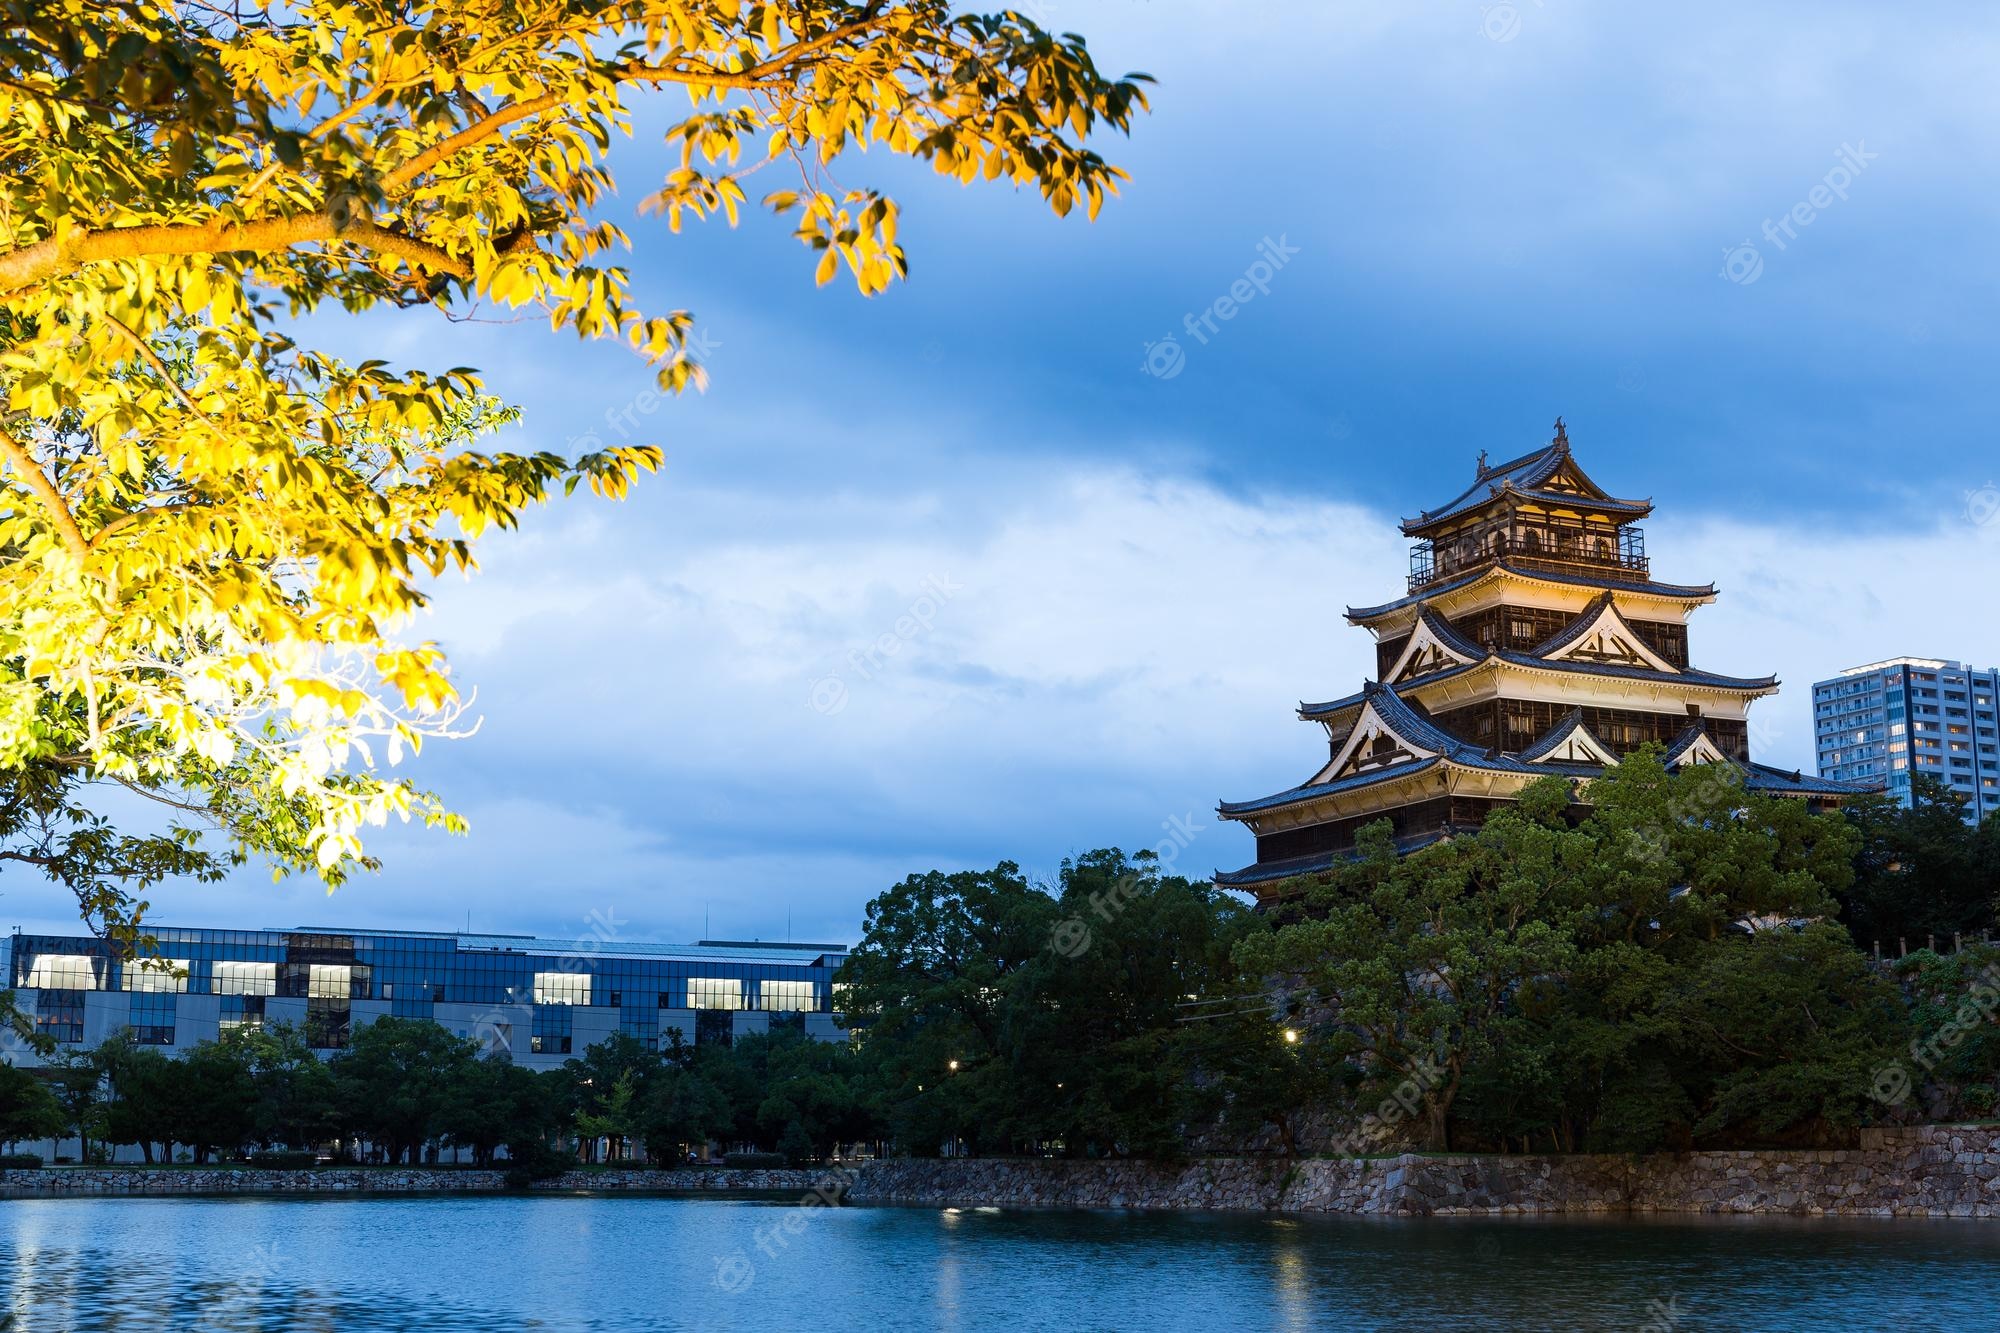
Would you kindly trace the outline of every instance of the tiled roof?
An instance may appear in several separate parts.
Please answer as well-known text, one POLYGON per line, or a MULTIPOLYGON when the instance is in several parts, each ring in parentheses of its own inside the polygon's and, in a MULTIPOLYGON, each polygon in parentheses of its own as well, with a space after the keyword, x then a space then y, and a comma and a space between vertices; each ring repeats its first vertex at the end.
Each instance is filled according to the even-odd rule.
POLYGON ((1401 698, 1393 688, 1369 681, 1360 696, 1363 701, 1373 705, 1384 724, 1409 743, 1434 752, 1437 757, 1410 761, 1324 783, 1309 783, 1251 801, 1218 803, 1218 813, 1225 817, 1256 813, 1422 772, 1444 759, 1466 767, 1516 774, 1590 776, 1597 770, 1594 765, 1532 763, 1461 740, 1441 728, 1401 698))
POLYGON ((1739 678, 1690 668, 1669 673, 1646 667, 1633 667, 1614 664, 1548 659, 1525 653, 1498 651, 1492 655, 1504 661, 1523 666, 1589 675, 1608 676, 1701 686, 1720 689, 1763 690, 1774 688, 1780 683, 1774 675, 1760 678, 1739 678))
POLYGON ((1605 744, 1583 721, 1582 709, 1578 707, 1570 710, 1556 721, 1544 735, 1531 745, 1518 753, 1517 758, 1524 763, 1534 764, 1552 752, 1575 730, 1580 730, 1602 749, 1611 752, 1611 747, 1605 744))
POLYGON ((1567 625, 1527 650, 1530 656, 1545 657, 1575 642, 1589 631, 1595 618, 1607 606, 1614 604, 1614 595, 1606 590, 1596 597, 1567 625))
POLYGON ((1481 467, 1474 483, 1447 504, 1424 512, 1416 519, 1402 521, 1403 531, 1408 534, 1477 507, 1507 487, 1530 497, 1553 503, 1575 505, 1582 499, 1593 507, 1636 514, 1650 512, 1649 501, 1615 499, 1591 483, 1594 495, 1584 496, 1558 491, 1542 491, 1538 489, 1572 459, 1566 438, 1560 436, 1554 442, 1531 453, 1499 465, 1481 467))
MULTIPOLYGON (((1352 851, 1321 853, 1250 865, 1234 871, 1217 871, 1212 878, 1219 887, 1236 888, 1282 880, 1332 869, 1337 864, 1356 859, 1358 854, 1352 851)), ((1416 851, 1452 836, 1454 831, 1440 829, 1411 835, 1394 840, 1396 849, 1403 853, 1416 851)))
POLYGON ((1751 761, 1745 768, 1745 787, 1751 790, 1777 794, 1857 796, 1882 790, 1879 784, 1856 781, 1844 781, 1803 774, 1802 770, 1787 771, 1751 761))
MULTIPOLYGON (((1777 677, 1741 678, 1692 669, 1668 673, 1645 667, 1634 667, 1615 664, 1546 659, 1532 654, 1497 650, 1470 664, 1456 664, 1397 683, 1397 689, 1405 691, 1435 684, 1478 669, 1490 660, 1526 667, 1579 675, 1622 678, 1725 690, 1762 691, 1777 687, 1777 677)), ((1317 704, 1301 703, 1298 715, 1305 720, 1322 720, 1366 700, 1367 690, 1359 694, 1317 704)))
POLYGON ((1591 574, 1575 574, 1520 567, 1503 558, 1453 579, 1432 586, 1391 602, 1371 607, 1347 608, 1345 617, 1352 622, 1363 622, 1415 604, 1420 604, 1488 577, 1496 570, 1504 570, 1517 576, 1568 585, 1652 595, 1675 599, 1706 600, 1715 596, 1715 585, 1678 585, 1645 580, 1627 580, 1591 574))
POLYGON ((1217 808, 1219 814, 1225 817, 1261 812, 1301 801, 1316 799, 1331 794, 1365 787, 1397 778, 1419 774, 1437 765, 1441 760, 1433 758, 1407 761, 1369 772, 1356 774, 1327 783, 1310 783, 1260 798, 1239 802, 1219 802, 1217 808))

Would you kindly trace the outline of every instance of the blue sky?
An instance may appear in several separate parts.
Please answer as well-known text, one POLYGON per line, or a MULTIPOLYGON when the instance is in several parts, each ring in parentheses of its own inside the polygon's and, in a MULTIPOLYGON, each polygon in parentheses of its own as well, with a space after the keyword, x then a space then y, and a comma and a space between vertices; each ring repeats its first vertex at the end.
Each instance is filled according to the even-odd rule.
MULTIPOLYGON (((842 176, 899 198, 912 278, 876 300, 812 286, 809 256, 767 218, 675 237, 634 216, 636 287, 653 308, 693 310, 709 346, 710 390, 625 418, 651 377, 628 353, 524 324, 446 324, 430 314, 317 321, 313 334, 348 352, 434 368, 469 363, 528 414, 517 443, 559 449, 646 438, 666 448, 668 469, 621 506, 574 500, 487 544, 479 578, 445 583, 418 634, 444 642, 485 719, 477 737, 427 752, 420 773, 472 819, 469 838, 391 829, 377 844, 388 868, 335 894, 258 875, 154 895, 162 922, 570 931, 607 909, 637 938, 855 938, 866 899, 907 872, 1016 860, 1041 875, 1077 849, 1158 844, 1176 818, 1200 830, 1179 865, 1198 874, 1251 859, 1249 836, 1212 818, 1213 803, 1288 787, 1315 768, 1324 744, 1291 708, 1356 688, 1372 656, 1340 609, 1396 595, 1407 557, 1393 520, 1461 490, 1481 449, 1506 457, 1539 446, 1559 412, 1586 467, 1614 492, 1655 497, 1648 541, 1659 577, 1723 587, 1691 627, 1699 665, 1788 681, 1758 712, 1760 758, 1811 765, 1803 685, 1842 667, 1904 651, 2000 662, 1992 592, 2000 523, 1978 523, 2000 470, 1994 442, 1997 19, 1979 6, 1498 4, 1198 4, 1169 0, 1062 0, 1039 9, 1049 25, 1088 33, 1102 66, 1156 75, 1155 113, 1103 150, 1134 179, 1096 225, 1052 219, 1034 196, 952 184, 880 154, 844 163, 842 176), (1242 279, 1265 287, 1197 340, 1187 326, 1242 279), (1258 273, 1267 240, 1297 253, 1258 273)), ((666 165, 664 94, 617 157, 629 210, 666 165)), ((6 918, 32 928, 72 920, 59 896, 15 881, 6 918)))

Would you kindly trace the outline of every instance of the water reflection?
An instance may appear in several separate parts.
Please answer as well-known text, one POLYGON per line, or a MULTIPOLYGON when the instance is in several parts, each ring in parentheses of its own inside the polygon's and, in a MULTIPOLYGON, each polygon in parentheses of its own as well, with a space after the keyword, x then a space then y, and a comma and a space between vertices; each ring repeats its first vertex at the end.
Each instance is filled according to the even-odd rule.
POLYGON ((49 1200, 0 1204, 0 1304, 18 1330, 412 1330, 423 1333, 510 1329, 614 1333, 646 1329, 1125 1329, 1159 1333, 1180 1329, 1995 1328, 2000 1225, 1973 1223, 1670 1219, 1631 1221, 1391 1221, 972 1210, 820 1209, 782 1245, 765 1245, 785 1204, 567 1196, 560 1198, 341 1200, 49 1200))

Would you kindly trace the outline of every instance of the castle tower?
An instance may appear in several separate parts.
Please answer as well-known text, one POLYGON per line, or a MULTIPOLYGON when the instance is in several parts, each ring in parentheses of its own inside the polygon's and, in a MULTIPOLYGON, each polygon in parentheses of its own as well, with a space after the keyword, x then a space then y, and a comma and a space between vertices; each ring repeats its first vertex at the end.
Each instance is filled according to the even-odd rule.
POLYGON ((1287 878, 1327 868, 1350 853, 1361 826, 1386 816, 1406 851, 1478 826, 1488 812, 1540 777, 1556 774, 1586 781, 1643 744, 1662 744, 1668 766, 1719 761, 1739 766, 1748 787, 1830 805, 1865 788, 1771 768, 1749 759, 1747 712, 1754 701, 1779 689, 1775 677, 1741 678, 1700 670, 1690 664, 1688 616, 1717 597, 1714 585, 1665 584, 1652 579, 1640 521, 1652 511, 1650 500, 1614 498, 1582 471, 1559 418, 1549 445, 1498 466, 1480 456, 1472 484, 1448 502, 1400 525, 1414 539, 1406 596, 1383 605, 1347 609, 1347 620, 1370 631, 1376 639, 1377 679, 1346 698, 1300 705, 1299 718, 1325 727, 1327 762, 1304 784, 1259 799, 1219 804, 1219 816, 1246 824, 1257 837, 1255 863, 1217 876, 1217 883, 1266 896, 1287 878))

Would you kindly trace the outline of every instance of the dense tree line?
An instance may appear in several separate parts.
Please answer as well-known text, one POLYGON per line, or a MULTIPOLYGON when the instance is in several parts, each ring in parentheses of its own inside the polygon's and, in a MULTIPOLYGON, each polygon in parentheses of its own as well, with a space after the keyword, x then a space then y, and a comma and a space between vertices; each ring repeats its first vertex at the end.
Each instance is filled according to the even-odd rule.
POLYGON ((870 904, 866 935, 843 975, 883 1123, 905 1149, 1167 1156, 1218 1143, 1374 1153, 1406 1142, 1501 1150, 1642 1150, 1845 1141, 1864 1122, 1989 1112, 2000 1073, 2000 1039, 1992 1032, 2000 951, 1976 946, 1948 960, 1922 949, 1890 968, 1877 966, 1843 922, 1897 920, 1905 931, 1980 931, 1992 922, 1991 848, 2000 824, 1974 831, 1950 802, 1903 811, 1869 801, 1853 814, 1812 814, 1802 802, 1750 794, 1728 765, 1669 772, 1644 750, 1592 785, 1590 810, 1579 818, 1569 783, 1550 777, 1471 835, 1398 857, 1386 821, 1367 829, 1352 863, 1287 885, 1287 906, 1260 917, 1207 885, 1160 875, 1154 862, 1101 851, 1065 864, 1055 885, 1032 887, 1011 864, 987 872, 914 876, 870 904), (1948 1048, 1921 1055, 1944 1032, 1948 1048))
POLYGON ((1964 817, 1966 799, 1929 774, 1913 776, 1911 806, 1905 807, 1883 795, 1854 802, 1843 812, 1858 834, 1854 883, 1842 896, 1842 917, 1857 943, 1872 950, 1878 943, 1886 955, 1970 936, 1989 937, 1995 926, 1996 900, 2000 900, 2000 815, 1990 816, 1975 828, 1964 817))
POLYGON ((1352 862, 1288 885, 1283 907, 1261 915, 1211 884, 1171 875, 1152 853, 1093 852, 1064 861, 1052 884, 1034 884, 1015 866, 913 875, 870 902, 863 939, 837 978, 852 1042, 827 1044, 785 1030, 697 1048, 670 1031, 661 1050, 621 1034, 542 1074, 492 1058, 430 1021, 384 1018, 355 1031, 349 1048, 324 1062, 289 1028, 239 1030, 174 1060, 121 1038, 59 1059, 43 1077, 0 1067, 0 1141, 64 1135, 200 1160, 261 1145, 366 1147, 378 1160, 416 1162, 440 1147, 539 1167, 592 1156, 674 1163, 696 1144, 757 1148, 801 1163, 865 1141, 907 1152, 1165 1156, 1210 1150, 1381 1152, 1408 1144, 1501 1150, 1631 1151, 1754 1144, 1839 1143, 1868 1121, 1989 1115, 2000 1074, 2000 949, 1979 943, 1947 957, 1923 947, 1885 965, 1872 959, 1872 929, 1943 937, 1991 927, 1993 823, 1974 831, 1942 792, 1923 786, 1911 811, 1869 801, 1841 815, 1747 792, 1727 765, 1669 772, 1645 750, 1593 783, 1586 813, 1564 779, 1544 779, 1472 834, 1398 857, 1386 822, 1367 828, 1352 862))
POLYGON ((798 1162, 824 1157, 838 1144, 870 1138, 874 1123, 857 1108, 852 1049, 784 1031, 746 1036, 730 1046, 691 1048, 673 1033, 664 1052, 629 1036, 618 1035, 554 1070, 533 1072, 503 1057, 481 1058, 477 1044, 429 1020, 384 1018, 356 1029, 348 1048, 323 1061, 289 1025, 238 1029, 175 1058, 119 1035, 90 1050, 63 1053, 41 1074, 0 1064, 0 1143, 78 1137, 86 1159, 111 1146, 136 1146, 146 1161, 209 1161, 272 1147, 334 1151, 342 1159, 418 1164, 442 1150, 462 1150, 481 1166, 501 1160, 538 1169, 606 1157, 670 1165, 710 1142, 781 1153, 798 1162))

